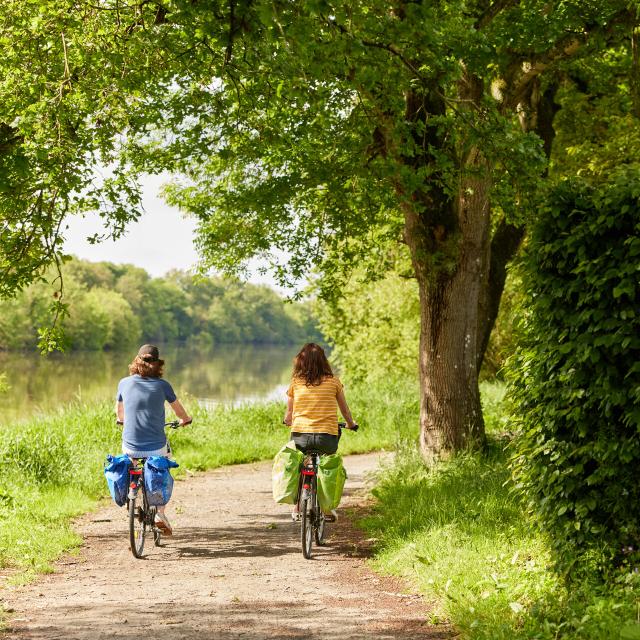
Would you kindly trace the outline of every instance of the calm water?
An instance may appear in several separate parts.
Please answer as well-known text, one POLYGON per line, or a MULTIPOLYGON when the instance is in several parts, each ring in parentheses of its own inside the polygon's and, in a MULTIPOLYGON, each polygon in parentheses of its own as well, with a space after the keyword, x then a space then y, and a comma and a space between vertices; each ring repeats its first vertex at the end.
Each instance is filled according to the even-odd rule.
MULTIPOLYGON (((232 403, 275 398, 284 401, 284 393, 290 374, 291 361, 296 352, 296 346, 226 345, 209 349, 192 349, 172 346, 160 349, 166 364, 164 377, 171 382, 179 397, 189 394, 206 406, 221 403, 232 403)), ((78 399, 90 401, 102 399, 114 399, 118 380, 128 374, 127 366, 135 354, 135 350, 124 353, 97 353, 91 352, 56 354, 44 358, 35 353, 0 353, 0 372, 5 371, 10 389, 1 395, 0 424, 29 416, 41 411, 50 411, 78 399)))

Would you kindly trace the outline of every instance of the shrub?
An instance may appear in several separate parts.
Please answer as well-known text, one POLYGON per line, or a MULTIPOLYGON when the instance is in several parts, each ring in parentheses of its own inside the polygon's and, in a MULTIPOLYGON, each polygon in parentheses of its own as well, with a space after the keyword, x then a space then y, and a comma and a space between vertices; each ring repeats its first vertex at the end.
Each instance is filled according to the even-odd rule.
POLYGON ((640 453, 640 172, 626 167, 606 186, 595 187, 577 179, 557 185, 533 229, 522 267, 527 308, 522 325, 522 348, 509 367, 515 421, 519 428, 512 464, 515 481, 553 540, 558 564, 567 569, 576 558, 595 558, 608 564, 623 549, 640 545, 640 485, 638 478, 640 453))

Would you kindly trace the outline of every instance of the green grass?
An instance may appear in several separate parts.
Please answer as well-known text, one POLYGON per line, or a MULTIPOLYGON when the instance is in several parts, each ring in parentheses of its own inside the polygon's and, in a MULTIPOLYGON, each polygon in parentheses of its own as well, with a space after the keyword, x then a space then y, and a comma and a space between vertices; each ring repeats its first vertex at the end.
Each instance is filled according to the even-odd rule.
MULTIPOLYGON (((399 449, 396 463, 381 474, 375 493, 378 505, 362 525, 378 540, 375 565, 379 570, 406 577, 435 603, 433 618, 451 620, 464 638, 476 640, 606 640, 618 638, 621 626, 637 618, 639 579, 631 568, 617 573, 604 585, 586 567, 579 580, 569 584, 553 572, 547 542, 512 494, 507 466, 508 421, 502 410, 503 385, 483 383, 482 394, 490 445, 484 454, 465 454, 428 470, 416 454, 418 404, 415 384, 386 381, 383 389, 373 386, 347 390, 350 405, 362 428, 358 433, 345 432, 340 447, 342 454, 382 449, 399 449)), ((80 542, 70 527, 70 519, 95 507, 107 493, 102 469, 106 453, 120 451, 120 434, 114 423, 111 405, 82 405, 0 430, 0 566, 15 568, 14 581, 22 582, 51 569, 51 561, 80 542)), ((284 402, 196 412, 194 426, 171 434, 180 474, 230 464, 271 458, 287 439, 288 431, 281 423, 284 402)))
MULTIPOLYGON (((120 452, 120 432, 115 423, 111 404, 69 406, 55 414, 36 417, 26 422, 3 427, 0 431, 0 567, 16 569, 15 581, 25 581, 36 573, 49 571, 53 560, 80 543, 69 525, 72 518, 93 508, 108 492, 102 470, 106 454, 120 452)), ((281 423, 285 406, 283 402, 236 407, 219 407, 210 411, 196 410, 193 426, 170 433, 175 458, 181 464, 177 476, 191 471, 210 469, 221 465, 270 459, 288 439, 288 429, 281 423)), ((345 432, 340 447, 342 454, 394 448, 402 439, 415 438, 417 427, 417 403, 415 386, 404 383, 387 384, 383 394, 371 388, 348 391, 348 396, 353 413, 363 427, 358 433, 345 432)))
POLYGON ((465 454, 431 468, 425 467, 412 447, 402 450, 394 465, 382 473, 374 493, 378 500, 374 512, 361 523, 378 542, 374 564, 378 570, 406 577, 436 605, 433 618, 451 621, 465 638, 474 640, 559 639, 607 640, 619 637, 620 627, 636 618, 640 581, 630 568, 619 572, 604 585, 587 566, 576 581, 569 584, 553 571, 547 541, 527 515, 512 492, 507 465, 507 420, 500 410, 504 388, 495 384, 484 384, 482 388, 489 442, 488 450, 482 454, 465 454))

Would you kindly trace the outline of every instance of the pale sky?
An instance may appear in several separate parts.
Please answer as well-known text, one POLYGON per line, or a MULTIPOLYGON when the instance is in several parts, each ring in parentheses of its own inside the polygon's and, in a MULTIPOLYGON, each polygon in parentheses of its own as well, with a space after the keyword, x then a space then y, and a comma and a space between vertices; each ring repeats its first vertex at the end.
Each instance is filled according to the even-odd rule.
MULTIPOLYGON (((168 181, 168 176, 143 176, 143 206, 145 212, 136 223, 131 223, 123 237, 116 241, 110 240, 92 245, 85 238, 104 231, 99 217, 89 215, 84 218, 76 216, 70 217, 65 235, 65 251, 82 259, 95 262, 104 261, 133 264, 143 268, 154 277, 162 276, 171 269, 190 270, 196 265, 198 258, 194 245, 196 223, 194 219, 186 216, 177 209, 166 204, 159 195, 162 185, 168 181)), ((268 284, 278 290, 270 274, 259 275, 257 265, 249 278, 251 282, 268 284)))

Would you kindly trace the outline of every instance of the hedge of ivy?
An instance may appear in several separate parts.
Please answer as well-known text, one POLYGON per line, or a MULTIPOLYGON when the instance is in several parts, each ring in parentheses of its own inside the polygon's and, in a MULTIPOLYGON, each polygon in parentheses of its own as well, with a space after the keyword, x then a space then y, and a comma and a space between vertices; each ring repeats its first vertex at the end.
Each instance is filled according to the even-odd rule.
POLYGON ((594 186, 579 180, 563 182, 552 192, 531 235, 522 267, 527 299, 522 318, 523 346, 511 364, 511 393, 518 432, 512 464, 516 484, 554 542, 560 568, 569 569, 577 558, 598 557, 607 566, 638 554, 640 543, 640 171, 626 167, 605 186, 594 186))

